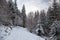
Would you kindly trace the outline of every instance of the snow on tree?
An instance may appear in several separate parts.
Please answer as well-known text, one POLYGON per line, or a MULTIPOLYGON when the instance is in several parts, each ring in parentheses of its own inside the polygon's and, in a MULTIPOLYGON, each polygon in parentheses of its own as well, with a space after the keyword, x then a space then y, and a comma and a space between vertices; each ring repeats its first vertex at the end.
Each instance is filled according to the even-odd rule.
POLYGON ((57 0, 54 0, 52 4, 53 4, 51 8, 51 5, 48 9, 47 14, 47 20, 48 24, 46 25, 51 26, 53 22, 53 21, 57 19, 58 17, 58 11, 59 7, 57 2, 55 1, 57 0))
POLYGON ((44 34, 46 37, 48 33, 47 30, 48 32, 47 23, 46 18, 46 14, 44 10, 42 10, 40 16, 40 24, 43 28, 44 34))
POLYGON ((22 20, 21 14, 22 15, 20 12, 20 10, 18 10, 17 5, 17 0, 14 0, 14 2, 11 0, 9 0, 8 3, 9 9, 12 14, 9 16, 11 16, 12 24, 17 26, 18 24, 18 26, 23 24, 21 23, 23 22, 19 22, 22 20))
POLYGON ((12 1, 13 0, 9 0, 8 3, 9 9, 12 13, 11 16, 12 24, 14 25, 15 14, 14 5, 12 1))
POLYGON ((56 30, 59 30, 59 26, 60 22, 59 24, 60 18, 60 13, 59 15, 60 11, 59 12, 60 8, 59 4, 60 5, 57 1, 58 0, 53 0, 53 4, 51 8, 50 6, 47 13, 47 23, 48 21, 47 25, 49 29, 50 27, 50 30, 48 34, 50 36, 49 40, 60 40, 59 38, 60 36, 59 32, 60 34, 60 32, 56 30))
POLYGON ((57 11, 59 7, 56 1, 57 0, 53 0, 52 6, 49 7, 47 13, 47 21, 46 19, 47 23, 46 26, 48 30, 48 28, 51 29, 49 28, 57 18, 58 16, 57 17, 58 13, 57 11))
POLYGON ((44 36, 44 32, 43 28, 41 24, 37 24, 36 28, 37 26, 36 32, 38 36, 44 36))

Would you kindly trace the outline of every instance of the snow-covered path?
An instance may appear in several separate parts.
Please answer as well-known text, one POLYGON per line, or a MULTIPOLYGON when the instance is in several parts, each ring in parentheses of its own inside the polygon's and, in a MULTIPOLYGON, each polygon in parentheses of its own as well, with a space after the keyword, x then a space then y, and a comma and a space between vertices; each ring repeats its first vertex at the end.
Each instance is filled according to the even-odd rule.
MULTIPOLYGON (((25 28, 20 27, 16 26, 18 27, 15 27, 11 30, 9 31, 11 32, 8 31, 9 29, 7 30, 9 34, 10 33, 10 35, 7 35, 5 38, 3 34, 3 36, 4 38, 0 40, 44 40, 44 39, 36 35, 31 33, 25 28)), ((2 33, 3 33, 3 32, 2 31, 2 33)), ((5 32, 5 34, 6 34, 6 33, 5 32)))
POLYGON ((13 28, 12 32, 11 30, 11 35, 9 37, 8 36, 6 40, 44 40, 44 39, 33 34, 29 32, 25 29, 20 27, 15 27, 17 28, 13 28))

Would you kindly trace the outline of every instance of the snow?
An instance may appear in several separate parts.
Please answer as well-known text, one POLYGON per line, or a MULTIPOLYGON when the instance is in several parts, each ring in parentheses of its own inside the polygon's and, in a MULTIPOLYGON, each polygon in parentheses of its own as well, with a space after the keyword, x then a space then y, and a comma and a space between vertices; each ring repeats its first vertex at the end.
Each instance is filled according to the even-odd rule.
MULTIPOLYGON (((3 36, 3 39, 1 39, 1 36, 0 36, 0 40, 46 40, 34 34, 31 33, 26 28, 23 28, 18 26, 17 27, 12 28, 12 30, 6 27, 6 28, 2 29, 3 30, 3 32, 0 31, 1 32, 0 35, 3 35, 3 32, 5 32, 5 34, 6 36, 3 36), (7 29, 7 35, 6 32, 4 30, 7 29), (2 33, 2 34, 1 33, 2 33)), ((1 28, 0 28, 1 29, 1 28)))
POLYGON ((10 36, 10 33, 11 29, 9 27, 5 26, 1 25, 3 26, 0 25, 0 40, 4 40, 9 34, 10 36))

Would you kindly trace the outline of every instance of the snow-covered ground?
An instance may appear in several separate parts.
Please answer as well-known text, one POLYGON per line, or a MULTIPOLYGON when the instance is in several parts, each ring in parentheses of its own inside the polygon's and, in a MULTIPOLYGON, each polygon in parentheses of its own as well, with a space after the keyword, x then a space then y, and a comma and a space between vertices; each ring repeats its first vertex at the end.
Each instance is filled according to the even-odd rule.
POLYGON ((6 26, 0 25, 0 40, 5 40, 5 39, 9 34, 10 36, 11 29, 10 28, 6 26))
POLYGON ((12 31, 9 27, 1 26, 0 27, 0 40, 46 40, 36 35, 31 33, 25 28, 19 27, 19 26, 12 28, 12 31))

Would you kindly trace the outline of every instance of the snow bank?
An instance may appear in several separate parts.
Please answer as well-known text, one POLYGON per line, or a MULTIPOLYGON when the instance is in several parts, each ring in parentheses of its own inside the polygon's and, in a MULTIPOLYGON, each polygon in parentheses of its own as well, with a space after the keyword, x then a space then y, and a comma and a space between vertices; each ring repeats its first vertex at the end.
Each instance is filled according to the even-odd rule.
POLYGON ((44 40, 44 39, 38 36, 31 33, 25 28, 20 27, 16 27, 11 30, 8 30, 11 32, 7 32, 11 34, 7 36, 3 39, 0 40, 44 40))
POLYGON ((0 25, 0 40, 5 40, 5 39, 9 34, 10 36, 11 29, 10 28, 6 26, 0 25))

